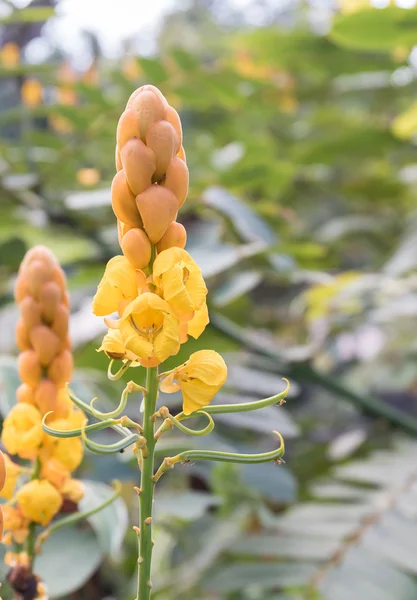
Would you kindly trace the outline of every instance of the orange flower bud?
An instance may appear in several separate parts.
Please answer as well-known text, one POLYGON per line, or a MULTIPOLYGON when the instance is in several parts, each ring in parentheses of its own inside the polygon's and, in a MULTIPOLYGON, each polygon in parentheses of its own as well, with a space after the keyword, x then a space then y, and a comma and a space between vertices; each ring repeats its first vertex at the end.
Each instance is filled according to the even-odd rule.
POLYGON ((155 152, 156 160, 156 169, 153 178, 154 181, 159 181, 166 172, 168 166, 171 159, 175 154, 178 148, 178 137, 172 125, 165 120, 150 124, 146 136, 146 145, 155 152))
POLYGON ((126 109, 122 114, 120 118, 117 127, 116 134, 117 148, 122 149, 124 145, 129 139, 134 138, 140 138, 140 133, 138 117, 132 109, 126 109))
POLYGON ((29 337, 29 330, 24 324, 22 320, 19 320, 16 326, 16 339, 17 345, 20 351, 31 349, 31 345, 29 337))
POLYGON ((0 450, 0 492, 4 488, 6 480, 6 463, 5 458, 2 452, 0 450))
POLYGON ((25 383, 23 383, 17 388, 16 393, 17 401, 20 402, 29 404, 34 405, 35 403, 35 388, 25 383))
POLYGON ((18 360, 18 366, 19 376, 22 382, 27 384, 33 387, 36 387, 40 381, 42 374, 42 370, 40 362, 38 356, 34 350, 27 350, 19 355, 18 360))
POLYGON ((58 265, 56 265, 53 270, 52 280, 56 283, 57 283, 61 290, 62 294, 66 293, 67 286, 67 282, 65 274, 62 268, 58 265))
POLYGON ((135 269, 143 269, 149 264, 151 257, 151 244, 145 232, 141 229, 133 228, 124 235, 121 246, 124 254, 135 269))
POLYGON ((65 340, 67 336, 68 332, 69 313, 69 309, 63 304, 59 304, 56 309, 55 316, 52 325, 52 330, 61 340, 65 340))
POLYGON ((29 295, 29 290, 27 280, 24 276, 20 275, 17 279, 15 284, 14 295, 16 302, 19 303, 28 295, 29 295))
POLYGON ((62 296, 62 291, 58 283, 51 281, 46 283, 40 288, 39 297, 39 301, 41 305, 41 315, 43 320, 49 324, 53 322, 58 304, 61 302, 62 296))
POLYGON ((177 157, 184 161, 186 164, 186 156, 184 147, 181 144, 179 151, 177 153, 177 157))
POLYGON ((159 241, 171 223, 175 219, 178 209, 178 201, 175 195, 168 189, 159 185, 153 185, 136 197, 136 202, 142 218, 144 228, 151 242, 155 244, 159 241))
POLYGON ((54 255, 51 250, 44 246, 39 245, 30 249, 26 254, 21 264, 19 269, 19 273, 21 273, 27 269, 33 262, 39 261, 52 270, 53 270, 57 263, 56 259, 54 255))
POLYGON ((181 248, 185 248, 187 237, 186 231, 183 225, 175 221, 173 221, 168 228, 165 233, 160 240, 157 245, 157 249, 158 253, 169 248, 174 246, 181 248))
POLYGON ((48 378, 52 380, 58 387, 63 387, 66 383, 70 382, 72 374, 73 368, 73 359, 72 355, 70 351, 66 349, 61 352, 58 356, 56 356, 48 368, 48 378))
POLYGON ((113 211, 118 219, 127 224, 132 225, 135 227, 142 227, 142 222, 135 200, 135 196, 131 191, 128 185, 124 171, 122 170, 117 173, 113 179, 111 189, 113 211))
POLYGON ((70 473, 68 468, 55 458, 51 458, 46 460, 42 466, 41 472, 41 476, 55 486, 58 490, 62 492, 62 489, 65 484, 70 478, 70 473))
POLYGON ((38 356, 40 362, 43 367, 47 367, 58 353, 61 345, 61 340, 50 328, 45 325, 38 325, 30 331, 30 338, 32 345, 38 356))
POLYGON ((57 399, 57 387, 52 381, 48 379, 43 379, 40 383, 36 390, 34 400, 36 405, 39 409, 42 414, 43 415, 51 411, 55 411, 57 399))
POLYGON ((181 146, 183 138, 181 121, 177 111, 171 106, 168 106, 166 113, 166 120, 172 125, 175 130, 177 134, 178 140, 178 144, 175 149, 175 153, 177 153, 181 146))
POLYGON ((40 303, 35 300, 30 296, 28 296, 22 300, 20 304, 21 318, 24 325, 28 330, 30 330, 41 323, 41 307, 40 303))
POLYGON ((81 481, 74 479, 70 479, 62 486, 61 492, 65 498, 67 498, 73 502, 78 504, 85 494, 85 485, 81 481))
POLYGON ((116 144, 115 156, 115 160, 116 170, 119 171, 123 168, 120 152, 118 147, 116 144))
POLYGON ((128 184, 135 196, 147 189, 152 183, 152 177, 156 168, 156 160, 155 153, 140 140, 135 138, 128 141, 121 150, 121 157, 123 167, 128 184))
POLYGON ((151 84, 146 84, 135 90, 131 95, 128 100, 126 107, 127 109, 132 107, 133 103, 137 96, 145 90, 151 91, 156 94, 163 104, 166 110, 168 106, 168 103, 165 97, 159 89, 151 84))
POLYGON ((53 266, 52 268, 46 263, 39 260, 35 260, 30 263, 25 271, 26 276, 28 281, 28 286, 31 294, 37 298, 40 290, 40 287, 51 279, 53 274, 53 266))
POLYGON ((165 119, 166 113, 166 107, 160 97, 152 89, 140 89, 139 93, 133 99, 130 107, 134 112, 139 120, 140 134, 142 141, 145 141, 148 128, 152 123, 165 119))
POLYGON ((185 162, 176 156, 171 159, 167 169, 165 178, 159 183, 174 193, 178 200, 179 208, 182 206, 188 193, 189 179, 189 174, 187 166, 185 162))

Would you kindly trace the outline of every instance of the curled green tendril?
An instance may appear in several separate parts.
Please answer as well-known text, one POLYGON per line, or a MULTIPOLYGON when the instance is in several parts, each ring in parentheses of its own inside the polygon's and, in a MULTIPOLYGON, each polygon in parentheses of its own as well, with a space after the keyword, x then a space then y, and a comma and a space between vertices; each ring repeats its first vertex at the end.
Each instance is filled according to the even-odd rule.
MULTIPOLYGON (((68 393, 70 398, 74 403, 78 407, 91 416, 95 416, 90 406, 79 398, 72 392, 70 388, 67 388, 68 393)), ((123 436, 129 436, 131 432, 126 428, 118 424, 113 423, 109 426, 123 436)))
POLYGON ((191 450, 182 452, 171 459, 171 463, 186 462, 193 460, 207 460, 225 462, 249 464, 255 464, 278 460, 284 455, 285 447, 283 438, 279 432, 273 430, 273 433, 277 435, 280 441, 280 445, 279 448, 269 452, 257 454, 249 454, 231 453, 216 451, 191 450))
POLYGON ((283 401, 288 393, 290 386, 289 380, 283 378, 287 385, 284 391, 274 396, 257 401, 245 403, 218 405, 213 405, 204 407, 205 412, 213 415, 220 414, 251 411, 256 410, 277 404, 283 401))
POLYGON ((53 411, 49 411, 49 412, 45 414, 42 420, 42 428, 44 432, 51 436, 59 438, 70 438, 82 436, 83 431, 87 432, 98 431, 105 429, 105 428, 113 426, 115 422, 111 419, 97 423, 92 424, 88 425, 83 429, 82 428, 67 430, 56 430, 51 428, 46 424, 46 420, 49 415, 53 414, 53 411))
POLYGON ((115 501, 121 492, 122 488, 120 481, 113 481, 114 493, 105 501, 96 507, 87 511, 74 513, 55 522, 39 535, 36 542, 36 550, 39 551, 42 545, 51 534, 64 527, 76 523, 81 520, 89 517, 97 513, 108 506, 115 501))
POLYGON ((202 410, 199 410, 186 417, 181 413, 175 417, 169 414, 167 415, 167 419, 176 427, 183 432, 189 435, 196 436, 203 436, 207 435, 213 431, 215 424, 213 419, 207 412, 202 410), (194 430, 183 425, 179 420, 182 419, 198 416, 203 414, 209 421, 206 427, 200 430, 194 430))
POLYGON ((97 410, 92 406, 97 399, 96 397, 91 401, 90 406, 93 416, 100 420, 119 417, 118 416, 122 413, 126 407, 128 399, 129 394, 140 389, 144 389, 140 386, 135 384, 134 382, 130 381, 126 386, 122 393, 119 405, 112 411, 105 413, 97 410))
POLYGON ((114 361, 114 359, 112 359, 109 364, 107 374, 108 375, 108 379, 112 381, 115 381, 121 378, 124 373, 131 365, 133 361, 129 360, 124 361, 122 367, 115 373, 112 372, 112 368, 114 361))

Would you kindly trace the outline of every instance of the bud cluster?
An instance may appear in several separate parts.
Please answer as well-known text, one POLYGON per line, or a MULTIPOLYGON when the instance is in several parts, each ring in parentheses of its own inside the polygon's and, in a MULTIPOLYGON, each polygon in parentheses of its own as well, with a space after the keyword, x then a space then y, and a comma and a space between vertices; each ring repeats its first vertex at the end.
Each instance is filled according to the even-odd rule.
POLYGON ((66 387, 72 376, 73 362, 68 331, 69 303, 65 276, 53 254, 46 247, 38 246, 28 252, 21 265, 15 288, 15 297, 20 309, 20 318, 17 324, 16 337, 19 350, 18 366, 19 376, 22 382, 17 391, 17 402, 5 419, 1 439, 9 455, 5 454, 6 478, 0 496, 10 501, 4 507, 4 544, 24 544, 28 537, 31 523, 46 526, 59 511, 65 500, 77 503, 83 495, 82 483, 71 478, 71 472, 80 465, 83 454, 82 444, 78 438, 58 440, 47 435, 42 429, 42 419, 49 412, 55 428, 63 430, 81 426, 85 418, 83 412, 74 406, 68 395, 66 387), (9 454, 32 462, 30 467, 24 467, 10 459, 9 454))

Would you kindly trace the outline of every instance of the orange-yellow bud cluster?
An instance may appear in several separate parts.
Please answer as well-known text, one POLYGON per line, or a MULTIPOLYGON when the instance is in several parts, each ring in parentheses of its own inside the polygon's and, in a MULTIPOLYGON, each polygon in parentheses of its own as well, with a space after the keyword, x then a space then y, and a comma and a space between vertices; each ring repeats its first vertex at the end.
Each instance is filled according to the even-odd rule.
POLYGON ((157 245, 158 252, 174 246, 184 248, 186 241, 186 233, 184 227, 175 221, 178 211, 184 202, 188 191, 188 170, 182 145, 182 131, 180 119, 175 109, 170 106, 160 91, 152 85, 145 85, 134 92, 131 96, 117 126, 116 142, 116 164, 117 172, 112 183, 112 208, 118 220, 119 241, 124 254, 135 269, 145 269, 151 260, 151 245, 157 245))
POLYGON ((15 287, 15 297, 20 309, 20 318, 17 324, 16 337, 19 350, 18 367, 21 384, 17 390, 17 402, 4 421, 1 441, 9 454, 33 461, 33 470, 19 466, 6 455, 4 459, 5 480, 0 488, 0 496, 14 502, 4 512, 5 543, 17 542, 22 543, 27 535, 29 524, 33 522, 46 525, 59 510, 64 498, 74 495, 71 489, 71 472, 81 463, 83 452, 82 442, 77 438, 71 439, 52 438, 43 432, 42 419, 46 413, 53 412, 52 426, 64 429, 78 428, 84 419, 83 413, 73 405, 65 387, 72 377, 73 361, 68 331, 69 317, 69 299, 66 287, 66 278, 55 257, 46 247, 38 246, 28 251, 21 265, 15 287))

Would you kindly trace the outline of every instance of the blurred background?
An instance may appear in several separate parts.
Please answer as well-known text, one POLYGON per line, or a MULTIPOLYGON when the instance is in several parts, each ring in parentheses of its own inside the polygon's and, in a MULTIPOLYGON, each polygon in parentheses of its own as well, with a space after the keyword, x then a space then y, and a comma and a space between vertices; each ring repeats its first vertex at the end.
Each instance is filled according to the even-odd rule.
MULTIPOLYGON (((165 475, 157 489, 154 598, 161 600, 414 600, 417 596, 417 186, 417 9, 413 0, 140 0, 0 0, 0 410, 4 416, 14 403, 17 384, 13 284, 20 261, 30 245, 46 244, 56 253, 68 276, 72 302, 72 335, 77 371, 72 385, 85 401, 99 395, 102 407, 114 405, 123 386, 108 385, 106 357, 96 352, 104 329, 102 319, 91 316, 91 300, 107 260, 119 251, 110 199, 116 123, 132 90, 147 82, 158 86, 181 115, 191 184, 189 196, 179 216, 189 231, 187 249, 202 267, 209 289, 211 325, 199 340, 189 342, 169 364, 177 365, 199 348, 212 348, 224 354, 229 367, 229 380, 216 401, 224 403, 270 396, 284 389, 283 375, 292 381, 287 404, 252 413, 218 416, 215 433, 197 442, 173 431, 158 443, 159 457, 196 445, 233 451, 260 452, 274 448, 272 429, 278 429, 286 439, 286 464, 241 466, 192 464, 165 475)), ((86 524, 49 539, 38 565, 54 599, 131 599, 136 592, 136 536, 128 525, 137 522, 137 466, 127 453, 112 458, 87 454, 81 476, 90 482, 89 493, 99 497, 102 483, 121 478, 124 498, 86 524)), ((175 396, 162 399, 174 410, 181 402, 175 396)), ((3 600, 10 598, 6 583, 2 588, 3 600)), ((131 403, 132 417, 139 410, 131 403)))

